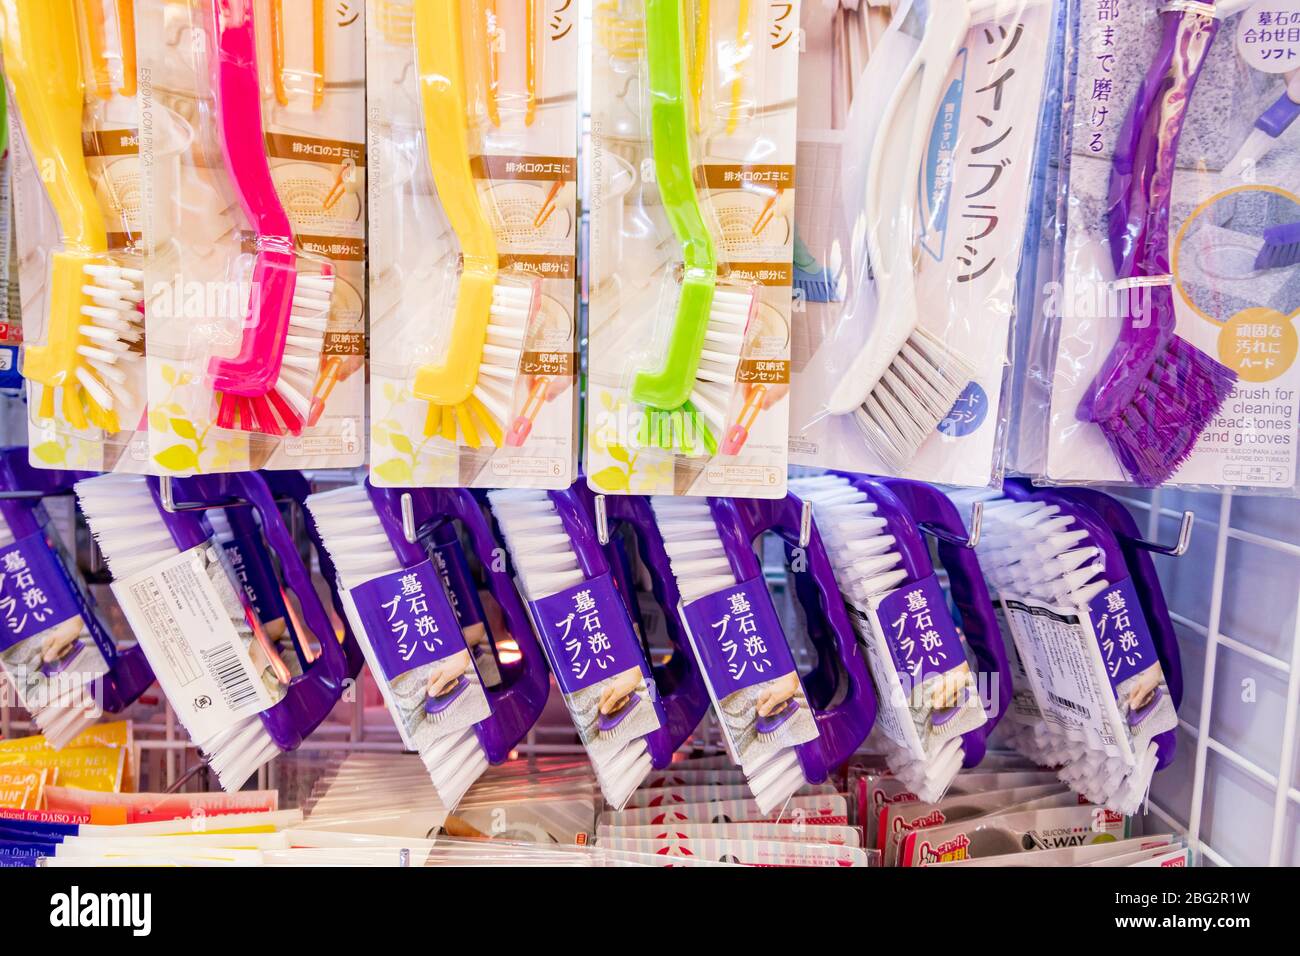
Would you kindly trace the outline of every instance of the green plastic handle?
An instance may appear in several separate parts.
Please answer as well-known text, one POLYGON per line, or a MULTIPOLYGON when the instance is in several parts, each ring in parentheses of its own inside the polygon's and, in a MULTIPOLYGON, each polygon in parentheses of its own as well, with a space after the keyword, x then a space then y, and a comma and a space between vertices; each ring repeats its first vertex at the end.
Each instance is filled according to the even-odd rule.
POLYGON ((689 400, 701 357, 717 278, 717 262, 713 241, 701 212, 690 160, 682 0, 645 0, 645 36, 651 103, 652 150, 661 200, 674 233, 682 248, 684 268, 682 287, 663 364, 658 370, 637 372, 632 387, 632 400, 647 406, 668 410, 679 408, 689 400))

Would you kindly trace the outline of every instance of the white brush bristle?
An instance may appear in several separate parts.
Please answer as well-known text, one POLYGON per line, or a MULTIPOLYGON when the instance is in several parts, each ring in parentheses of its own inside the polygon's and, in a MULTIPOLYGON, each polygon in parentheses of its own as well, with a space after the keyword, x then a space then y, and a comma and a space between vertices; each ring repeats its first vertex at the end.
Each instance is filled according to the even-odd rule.
MULTIPOLYGON (((387 574, 403 570, 403 565, 394 551, 365 486, 358 485, 308 496, 305 503, 343 587, 349 590, 387 574)), ((420 755, 440 800, 448 807, 454 808, 468 789, 488 766, 487 758, 472 725, 438 738, 420 755)), ((355 635, 371 670, 378 680, 382 672, 368 636, 363 632, 355 635)), ((388 700, 388 688, 380 687, 388 700)))
POLYGON ((755 308, 755 296, 752 290, 735 291, 724 288, 715 288, 701 356, 690 396, 691 403, 700 413, 715 436, 722 437, 727 425, 726 419, 735 387, 748 324, 755 308))
POLYGON ((335 280, 334 274, 304 274, 297 276, 284 353, 274 390, 304 421, 309 417, 313 392, 319 375, 335 280))
POLYGON ((853 413, 871 449, 891 473, 901 473, 947 415, 966 387, 975 378, 975 370, 963 357, 925 330, 917 327, 858 409, 853 413))
POLYGON ((133 349, 143 338, 143 273, 139 270, 108 264, 85 265, 86 284, 81 289, 87 300, 81 307, 81 317, 86 321, 78 327, 83 340, 77 350, 82 362, 77 365, 76 377, 91 399, 108 411, 132 405, 134 400, 130 392, 132 367, 142 358, 142 351, 133 349))
MULTIPOLYGON (((115 579, 121 580, 155 567, 180 553, 159 511, 146 477, 141 475, 108 474, 78 482, 75 487, 80 507, 115 579)), ((225 790, 232 791, 240 788, 263 765, 280 752, 257 715, 245 719, 210 741, 195 741, 225 790)))

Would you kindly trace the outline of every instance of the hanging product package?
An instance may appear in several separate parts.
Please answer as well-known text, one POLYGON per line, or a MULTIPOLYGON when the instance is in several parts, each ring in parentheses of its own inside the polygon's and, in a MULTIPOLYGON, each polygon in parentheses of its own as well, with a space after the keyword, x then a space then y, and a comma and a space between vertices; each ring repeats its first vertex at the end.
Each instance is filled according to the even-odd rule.
POLYGON ((140 62, 140 113, 145 262, 149 402, 147 468, 151 473, 177 475, 269 468, 351 467, 362 463, 364 404, 364 38, 359 18, 341 17, 308 0, 138 0, 135 6, 140 62))
POLYGON ((796 317, 795 379, 791 411, 791 458, 794 463, 984 487, 1002 471, 1008 412, 1003 399, 1011 351, 1010 331, 1018 307, 1016 288, 1053 36, 1060 17, 1049 0, 931 0, 901 5, 889 29, 880 36, 854 12, 808 14, 810 49, 824 53, 805 64, 835 77, 807 85, 817 96, 829 81, 838 91, 829 121, 839 128, 801 133, 806 150, 816 143, 831 197, 809 190, 814 209, 798 216, 813 245, 802 247, 796 317), (853 99, 854 89, 874 91, 853 99))
POLYGON ((1294 121, 1300 113, 1300 40, 1289 18, 1300 16, 1295 5, 1228 0, 1216 3, 1124 4, 1079 0, 1064 143, 1070 164, 1057 211, 1067 228, 1039 353, 1051 381, 1050 405, 1038 408, 1036 428, 1046 441, 1039 473, 1046 482, 1163 484, 1237 489, 1265 493, 1293 493, 1296 485, 1297 391, 1300 381, 1294 320, 1300 307, 1300 195, 1294 189, 1300 154, 1294 121))
POLYGON ((3 50, 8 81, 12 184, 23 320, 22 372, 27 382, 29 444, 32 464, 45 468, 141 471, 145 463, 144 418, 145 398, 143 283, 141 268, 141 193, 134 29, 129 6, 102 0, 38 2, 15 0, 2 5, 3 50))
POLYGON ((782 497, 786 477, 795 158, 795 105, 799 52, 799 3, 627 1, 596 6, 593 43, 591 288, 586 467, 590 486, 600 493, 782 497))
POLYGON ((576 307, 578 6, 563 0, 532 0, 508 5, 371 0, 368 6, 368 109, 374 169, 371 179, 370 262, 373 336, 370 445, 372 482, 389 487, 569 487, 576 468, 576 307))

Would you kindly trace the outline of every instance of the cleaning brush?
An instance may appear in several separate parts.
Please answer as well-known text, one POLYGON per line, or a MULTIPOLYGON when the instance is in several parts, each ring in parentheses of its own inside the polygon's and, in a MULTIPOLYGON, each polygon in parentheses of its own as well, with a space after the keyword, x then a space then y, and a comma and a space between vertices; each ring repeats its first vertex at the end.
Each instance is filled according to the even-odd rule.
POLYGON ((23 375, 41 391, 36 414, 47 421, 56 415, 56 391, 63 390, 59 407, 62 419, 75 429, 96 427, 108 432, 121 431, 125 416, 139 412, 139 398, 132 393, 133 374, 142 351, 143 279, 141 271, 126 264, 122 256, 109 252, 107 227, 86 167, 81 136, 85 85, 80 63, 76 10, 73 0, 8 0, 1 5, 5 69, 35 166, 44 171, 41 178, 59 224, 63 248, 50 254, 46 335, 44 341, 32 341, 24 348, 23 375))
POLYGON ((714 241, 702 215, 691 163, 688 126, 688 89, 681 0, 645 0, 646 45, 655 176, 663 208, 683 255, 682 275, 667 344, 659 369, 637 371, 631 389, 632 400, 646 407, 638 440, 641 445, 695 456, 716 454, 734 391, 746 331, 758 303, 753 287, 718 288, 718 264, 714 241))
POLYGON ((1300 221, 1273 226, 1265 229, 1263 235, 1264 243, 1256 257, 1254 264, 1254 270, 1262 270, 1291 267, 1300 262, 1300 221))
MULTIPOLYGON (((1285 90, 1256 120, 1250 133, 1237 152, 1223 168, 1225 176, 1230 180, 1251 179, 1257 164, 1276 145, 1278 140, 1294 123, 1300 115, 1300 68, 1287 74, 1285 90)), ((1221 9, 1225 4, 1219 4, 1219 18, 1224 16, 1221 9)))
POLYGON ((563 693, 608 803, 620 809, 656 763, 664 766, 671 755, 659 733, 667 725, 651 672, 605 553, 597 541, 593 517, 585 506, 585 488, 575 487, 565 491, 517 489, 488 492, 492 512, 506 542, 523 593, 532 606, 537 630, 547 650, 554 676, 563 693), (660 747, 658 760, 651 747, 660 747))
POLYGON ((252 296, 244 319, 239 351, 234 357, 212 357, 208 368, 218 403, 217 426, 277 436, 301 434, 310 413, 315 384, 319 374, 335 278, 332 266, 325 262, 316 273, 298 273, 296 240, 289 218, 277 193, 265 151, 254 5, 250 0, 209 0, 210 25, 214 44, 208 60, 222 157, 242 210, 255 235, 256 252, 251 279, 252 296))
POLYGON ((948 540, 941 540, 938 552, 948 574, 949 591, 962 617, 960 637, 931 562, 921 524, 929 524, 956 539, 966 534, 955 507, 930 486, 902 480, 883 481, 832 474, 794 481, 791 491, 812 505, 844 596, 861 628, 879 698, 899 705, 894 713, 880 721, 888 764, 924 802, 932 802, 944 793, 959 768, 978 764, 985 752, 987 738, 1010 701, 1010 676, 992 603, 973 552, 948 540), (967 660, 967 647, 989 682, 991 716, 987 716, 967 660))
POLYGON ((732 755, 742 769, 761 812, 767 814, 780 807, 805 783, 819 783, 863 742, 875 718, 875 697, 815 521, 801 541, 802 504, 791 495, 777 501, 654 497, 651 501, 683 605, 682 613, 732 755), (789 548, 799 547, 807 562, 800 595, 816 595, 804 602, 809 635, 817 649, 818 666, 805 683, 800 679, 753 547, 755 540, 769 530, 779 535, 789 548))
POLYGON ((520 652, 519 661, 501 664, 501 685, 484 690, 439 574, 420 540, 408 541, 402 514, 403 495, 411 495, 410 519, 417 532, 429 524, 456 520, 466 527, 481 554, 492 554, 496 546, 480 507, 468 490, 458 489, 408 491, 376 488, 368 484, 312 495, 306 505, 331 559, 348 619, 405 741, 419 752, 442 803, 452 809, 487 766, 506 760, 545 707, 548 687, 545 664, 514 586, 504 571, 488 570, 488 583, 520 652), (425 613, 438 629, 415 623, 395 632, 387 610, 392 594, 408 602, 418 586, 425 613), (403 645, 419 656, 404 657, 403 645))
POLYGON ((255 473, 174 480, 175 495, 187 504, 173 510, 165 509, 158 478, 114 473, 76 483, 81 508, 114 576, 114 590, 163 691, 225 790, 234 791, 279 752, 295 749, 330 712, 341 696, 348 668, 344 653, 266 483, 255 473), (294 678, 269 640, 214 540, 204 511, 237 506, 253 507, 287 585, 301 609, 303 623, 322 650, 319 656, 294 678))
MULTIPOLYGON (((934 120, 948 83, 948 73, 964 42, 973 17, 969 0, 940 0, 931 4, 922 39, 886 107, 871 151, 865 195, 868 255, 876 291, 876 321, 864 344, 826 401, 829 413, 854 416, 870 448, 887 470, 896 474, 908 465, 974 376, 974 368, 965 358, 921 326, 915 263, 919 184, 934 120)), ((870 301, 861 289, 856 301, 870 301)))
POLYGON ((412 389, 416 397, 429 403, 424 434, 456 442, 458 434, 470 448, 502 445, 505 425, 512 422, 519 365, 529 328, 541 308, 540 279, 501 280, 497 244, 491 223, 483 209, 471 166, 460 6, 456 3, 418 3, 415 9, 415 36, 428 161, 442 208, 460 245, 462 261, 448 343, 439 363, 418 367, 412 389))
POLYGON ((1160 15, 1163 25, 1163 43, 1139 89, 1119 135, 1112 159, 1107 227, 1111 256, 1118 282, 1128 289, 1127 312, 1120 335, 1077 408, 1077 418, 1100 426, 1117 460, 1134 481, 1149 488, 1169 480, 1190 456, 1200 435, 1231 394, 1238 376, 1233 371, 1177 335, 1169 251, 1169 214, 1179 138, 1195 85, 1220 24, 1215 15, 1198 6, 1166 8, 1160 15))

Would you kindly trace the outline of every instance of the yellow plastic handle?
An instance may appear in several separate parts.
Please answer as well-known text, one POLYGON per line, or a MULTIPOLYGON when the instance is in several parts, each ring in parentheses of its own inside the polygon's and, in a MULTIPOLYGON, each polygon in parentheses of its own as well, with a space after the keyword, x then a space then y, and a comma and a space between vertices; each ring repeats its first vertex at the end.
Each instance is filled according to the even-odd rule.
POLYGON ((82 140, 84 80, 78 49, 77 19, 74 0, 0 0, 5 65, 33 159, 60 224, 65 251, 99 255, 107 250, 107 230, 101 207, 98 203, 86 168, 82 140))
POLYGON ((417 397, 438 405, 456 405, 468 400, 477 381, 498 270, 498 251, 493 229, 481 205, 471 167, 459 0, 417 0, 415 11, 415 34, 428 159, 440 202, 461 247, 463 262, 449 343, 441 364, 424 366, 417 373, 414 390, 417 397))

